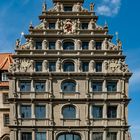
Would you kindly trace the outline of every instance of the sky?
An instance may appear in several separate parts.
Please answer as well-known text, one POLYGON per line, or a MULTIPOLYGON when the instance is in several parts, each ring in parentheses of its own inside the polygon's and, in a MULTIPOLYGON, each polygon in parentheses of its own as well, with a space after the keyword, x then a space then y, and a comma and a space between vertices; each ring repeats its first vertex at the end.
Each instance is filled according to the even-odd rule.
MULTIPOLYGON (((134 73, 130 80, 129 92, 129 96, 132 100, 129 105, 129 123, 131 126, 130 130, 132 135, 132 140, 140 140, 140 92, 140 49, 139 45, 140 37, 139 32, 140 34, 140 9, 139 4, 140 6, 140 1, 138 0, 85 0, 84 7, 88 9, 91 2, 95 3, 95 9, 96 13, 99 17, 98 24, 103 26, 106 21, 110 29, 109 33, 114 35, 114 42, 115 40, 115 33, 118 32, 121 40, 123 44, 123 54, 127 56, 126 58, 126 62, 129 66, 130 70, 134 73)), ((43 0, 0 0, 0 52, 14 52, 15 39, 20 38, 21 32, 28 33, 29 25, 31 21, 35 25, 39 24, 38 16, 41 14, 43 0)), ((52 7, 53 5, 51 0, 46 0, 48 9, 52 7)))

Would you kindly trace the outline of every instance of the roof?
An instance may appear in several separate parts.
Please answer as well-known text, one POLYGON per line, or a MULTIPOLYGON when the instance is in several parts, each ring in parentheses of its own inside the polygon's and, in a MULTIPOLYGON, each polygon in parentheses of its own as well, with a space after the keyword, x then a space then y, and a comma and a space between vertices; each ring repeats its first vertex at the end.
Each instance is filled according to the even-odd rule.
POLYGON ((12 54, 10 53, 0 53, 0 70, 8 70, 9 67, 12 62, 12 54))
POLYGON ((9 86, 9 82, 5 81, 7 82, 0 82, 0 87, 8 87, 9 86))

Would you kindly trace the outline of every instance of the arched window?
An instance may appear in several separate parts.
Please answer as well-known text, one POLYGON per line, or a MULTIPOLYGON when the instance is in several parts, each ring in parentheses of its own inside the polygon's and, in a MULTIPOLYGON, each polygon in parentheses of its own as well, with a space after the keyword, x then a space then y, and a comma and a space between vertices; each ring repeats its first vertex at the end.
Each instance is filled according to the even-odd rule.
POLYGON ((81 138, 78 134, 72 133, 64 133, 60 135, 59 135, 57 140, 81 140, 81 138))
POLYGON ((74 43, 72 42, 64 42, 63 45, 63 50, 74 50, 74 43))
POLYGON ((4 140, 10 140, 9 136, 7 136, 2 139, 4 140))
POLYGON ((66 119, 75 119, 76 117, 76 111, 75 106, 71 105, 68 105, 64 106, 62 110, 63 118, 66 119))
POLYGON ((69 92, 67 93, 72 92, 76 92, 76 83, 73 81, 67 81, 63 82, 61 86, 62 92, 69 92))
POLYGON ((63 71, 66 72, 70 72, 74 71, 74 63, 72 62, 65 62, 63 65, 63 71))

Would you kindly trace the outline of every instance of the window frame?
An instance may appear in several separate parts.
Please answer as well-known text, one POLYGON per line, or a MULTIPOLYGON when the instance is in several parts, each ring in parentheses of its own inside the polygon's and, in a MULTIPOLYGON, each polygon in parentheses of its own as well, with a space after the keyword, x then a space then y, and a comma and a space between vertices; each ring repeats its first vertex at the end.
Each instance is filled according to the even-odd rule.
POLYGON ((82 64, 82 72, 88 72, 89 70, 89 62, 85 61, 83 61, 82 64), (85 69, 84 64, 88 64, 87 65, 85 69))
POLYGON ((92 89, 92 92, 98 92, 99 93, 99 92, 103 92, 103 81, 91 81, 91 89, 92 89), (94 90, 94 87, 93 87, 95 84, 96 88, 98 89, 94 90), (101 84, 100 86, 99 84, 101 84), (100 87, 101 87, 101 88, 100 87), (100 90, 101 89, 101 90, 100 90))
POLYGON ((21 132, 21 140, 32 140, 32 132, 21 132), (30 136, 28 138, 27 135, 24 137, 23 138, 23 134, 30 134, 30 136), (25 139, 25 137, 26 137, 26 138, 25 139))
POLYGON ((87 22, 83 22, 81 25, 82 30, 88 30, 89 23, 87 22), (85 25, 87 26, 84 26, 85 25))
POLYGON ((102 50, 102 41, 97 41, 96 40, 95 45, 96 50, 102 50))
POLYGON ((32 118, 32 108, 31 105, 29 105, 29 104, 25 105, 24 103, 23 105, 20 105, 20 115, 22 119, 31 119, 32 118), (27 110, 25 112, 22 112, 23 111, 23 108, 22 107, 26 107, 26 108, 29 107, 29 111, 27 112, 27 110), (29 114, 27 115, 27 114, 29 114), (24 114, 23 114, 24 113, 24 114), (24 115, 24 116, 23 116, 24 115))
MULTIPOLYGON (((46 105, 42 105, 44 104, 40 105, 42 104, 36 104, 35 107, 35 118, 38 119, 45 119, 46 117, 46 105), (44 108, 42 115, 41 114, 41 112, 37 113, 37 107, 42 107, 44 108), (39 116, 40 114, 41 116, 39 116)), ((39 109, 40 108, 38 108, 38 109, 39 109)))
POLYGON ((3 121, 4 127, 7 127, 10 123, 10 121, 9 114, 3 114, 3 121))
POLYGON ((35 72, 42 72, 43 68, 43 62, 41 61, 36 61, 35 64, 35 72), (39 66, 36 65, 39 64, 39 66), (38 69, 38 67, 39 67, 39 68, 38 69))
POLYGON ((35 49, 38 50, 42 50, 42 42, 40 41, 36 41, 35 45, 35 49), (38 46, 39 43, 39 48, 38 46))
POLYGON ((97 140, 98 137, 98 139, 99 140, 103 140, 103 132, 93 132, 92 135, 92 140, 97 140), (94 134, 102 134, 100 139, 98 136, 97 138, 94 139, 94 134))
POLYGON ((35 140, 44 140, 48 139, 46 137, 47 137, 46 132, 35 132, 35 140), (37 134, 46 134, 45 135, 45 139, 41 137, 43 136, 41 135, 42 136, 38 138, 40 139, 37 139, 37 134))
POLYGON ((47 46, 49 46, 49 50, 55 50, 56 46, 56 42, 52 41, 49 41, 49 45, 47 46), (53 47, 52 48, 52 46, 53 46, 53 47))
POLYGON ((115 81, 107 81, 106 88, 107 88, 107 92, 117 92, 118 81, 114 80, 115 81), (112 86, 116 85, 114 86, 116 87, 110 87, 108 86, 112 85, 107 83, 113 83, 113 85, 112 86), (111 90, 109 89, 111 88, 111 90), (114 88, 115 88, 115 89, 114 90, 114 88))
POLYGON ((24 81, 20 81, 19 85, 20 84, 19 86, 20 92, 31 92, 31 81, 27 80, 28 81, 22 80, 24 81), (23 91, 21 87, 21 86, 25 86, 25 89, 23 91), (28 84, 30 85, 25 85, 28 84), (22 84, 24 85, 21 85, 22 84), (26 88, 26 86, 27 86, 27 87, 26 88))
POLYGON ((82 42, 82 50, 88 50, 89 49, 89 42, 88 41, 84 41, 82 42), (86 46, 87 48, 83 47, 86 46), (85 44, 87 44, 85 45, 85 44), (86 45, 87 45, 87 46, 86 45))
POLYGON ((92 105, 92 118, 95 119, 102 119, 103 117, 103 105, 92 105), (95 111, 96 116, 95 114, 94 116, 94 108, 98 109, 97 108, 99 109, 95 111))
POLYGON ((50 30, 55 30, 56 24, 55 22, 49 22, 49 25, 48 26, 50 30), (53 26, 52 27, 52 25, 53 25, 53 26))
MULTIPOLYGON (((35 92, 45 92, 46 90, 46 82, 44 81, 35 81, 34 84, 34 88, 35 92), (42 86, 43 83, 44 85, 43 84, 44 88, 43 89, 41 88, 43 90, 39 90, 35 89, 38 87, 36 87, 37 85, 35 84, 40 84, 38 86, 42 86)), ((39 87, 39 88, 40 88, 41 87, 39 87)))
POLYGON ((115 134, 115 139, 113 138, 114 139, 110 138, 108 139, 113 140, 117 140, 117 132, 108 132, 107 135, 107 140, 110 134, 115 134))
POLYGON ((75 49, 75 45, 73 41, 74 40, 69 40, 71 41, 64 41, 62 45, 63 50, 66 51, 74 51, 75 49))
POLYGON ((2 82, 8 82, 9 80, 6 73, 4 71, 1 75, 1 78, 2 82))
POLYGON ((74 72, 75 70, 75 66, 74 62, 70 61, 65 61, 63 64, 63 72, 74 72), (70 64, 72 65, 67 65, 70 64))
POLYGON ((49 72, 56 72, 56 62, 54 61, 49 61, 49 72), (53 64, 55 65, 51 65, 52 64, 53 64), (51 67, 53 66, 53 68, 51 67), (51 70, 51 68, 52 68, 52 69, 51 70))
POLYGON ((97 61, 96 63, 95 61, 95 72, 102 72, 102 67, 103 63, 101 61, 97 61), (97 66, 98 66, 98 67, 97 68, 97 66))
POLYGON ((9 104, 8 97, 9 99, 9 94, 7 93, 3 93, 3 104, 9 104), (7 97, 6 98, 6 96, 7 96, 7 97))
POLYGON ((117 114, 118 112, 117 112, 118 106, 117 105, 110 105, 110 106, 107 106, 107 117, 108 119, 116 119, 117 118, 117 114), (113 110, 108 109, 112 107, 113 108, 114 107, 115 109, 113 110), (115 111, 115 113, 113 111, 115 111), (111 111, 111 112, 110 111, 111 111), (112 113, 113 112, 113 113, 112 113))

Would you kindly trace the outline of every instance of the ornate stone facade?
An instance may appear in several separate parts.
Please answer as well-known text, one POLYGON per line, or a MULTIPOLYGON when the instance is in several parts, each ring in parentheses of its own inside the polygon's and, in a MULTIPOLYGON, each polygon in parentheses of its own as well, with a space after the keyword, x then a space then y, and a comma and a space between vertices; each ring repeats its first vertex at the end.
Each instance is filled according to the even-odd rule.
POLYGON ((40 140, 41 137, 44 140, 122 140, 128 140, 129 135, 128 128, 129 130, 128 120, 127 107, 130 100, 128 94, 128 82, 131 74, 125 62, 125 57, 122 53, 122 44, 119 39, 115 45, 112 41, 113 36, 108 34, 108 27, 106 26, 102 27, 97 24, 98 17, 95 15, 93 2, 90 5, 90 11, 82 7, 84 0, 53 0, 54 7, 48 10, 46 4, 43 5, 42 15, 39 16, 41 23, 35 27, 31 26, 29 30, 29 34, 25 36, 27 42, 21 46, 17 39, 15 53, 13 57, 14 63, 9 67, 11 112, 10 125, 11 131, 10 136, 11 140, 40 140))

